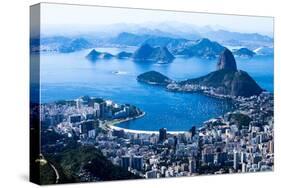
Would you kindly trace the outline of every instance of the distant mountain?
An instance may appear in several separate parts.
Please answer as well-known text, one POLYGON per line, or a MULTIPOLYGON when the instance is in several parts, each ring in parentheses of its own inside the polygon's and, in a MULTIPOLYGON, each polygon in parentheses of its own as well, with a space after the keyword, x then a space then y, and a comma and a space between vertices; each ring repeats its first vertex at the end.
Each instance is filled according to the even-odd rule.
POLYGON ((134 60, 139 61, 152 61, 156 62, 167 63, 171 62, 174 58, 174 57, 169 51, 166 47, 153 47, 148 44, 144 44, 134 52, 133 56, 132 56, 134 60))
POLYGON ((249 58, 253 57, 256 53, 247 48, 242 48, 234 50, 233 49, 233 54, 237 56, 243 57, 247 57, 249 58))
POLYGON ((88 59, 92 61, 94 61, 100 59, 112 59, 110 58, 115 57, 111 54, 106 52, 99 52, 94 49, 85 57, 88 59))
POLYGON ((122 32, 115 38, 111 41, 115 44, 121 45, 138 46, 145 44, 149 44, 151 47, 155 47, 159 46, 161 47, 165 47, 174 55, 183 55, 187 57, 197 57, 201 58, 210 59, 218 57, 221 52, 224 48, 223 46, 218 43, 205 38, 198 40, 190 40, 182 38, 176 38, 164 36, 148 35, 149 34, 139 35, 130 33, 122 32))
MULTIPOLYGON (((235 32, 229 31, 224 28, 214 28, 210 26, 200 27, 193 25, 188 25, 181 23, 162 23, 160 24, 150 25, 151 28, 147 27, 142 27, 134 30, 133 35, 129 29, 127 32, 121 32, 115 40, 115 44, 131 45, 138 46, 147 40, 158 38, 161 42, 162 39, 176 39, 197 40, 201 38, 207 38, 213 41, 216 41, 223 45, 241 46, 245 46, 249 48, 253 48, 261 46, 272 46, 273 42, 273 38, 269 36, 256 33, 251 33, 235 32)), ((150 45, 154 46, 153 44, 150 45)), ((167 49, 171 50, 170 48, 167 49)))
POLYGON ((75 39, 59 47, 59 52, 64 53, 68 53, 77 51, 90 48, 92 47, 92 44, 85 39, 83 38, 79 38, 75 39))
POLYGON ((182 86, 187 85, 185 84, 192 85, 199 85, 209 87, 215 88, 215 93, 220 94, 226 95, 237 96, 249 97, 255 95, 259 95, 263 91, 261 88, 247 72, 241 70, 237 70, 236 63, 234 58, 230 50, 225 49, 221 55, 219 59, 217 71, 212 72, 204 76, 197 78, 188 80, 178 83, 182 86))
POLYGON ((170 78, 169 78, 158 72, 154 71, 150 71, 139 75, 137 78, 138 81, 141 82, 142 82, 155 85, 161 85, 165 86, 173 82, 172 81, 170 78))
POLYGON ((221 30, 223 29, 215 31, 213 30, 207 32, 201 33, 202 37, 206 37, 212 40, 214 40, 223 43, 223 42, 234 41, 232 40, 238 41, 244 43, 244 42, 257 43, 273 43, 273 39, 271 37, 264 35, 263 35, 256 33, 248 33, 232 32, 225 30, 221 30))
POLYGON ((183 55, 189 57, 198 57, 208 59, 212 59, 218 57, 220 53, 224 50, 224 47, 218 43, 205 38, 198 40, 193 43, 191 43, 183 48, 175 49, 173 51, 174 54, 179 55, 183 55))
POLYGON ((110 40, 109 42, 113 44, 123 45, 130 46, 138 46, 144 42, 150 37, 152 36, 148 35, 138 35, 131 33, 126 32, 122 32, 116 37, 110 40))
POLYGON ((56 44, 63 45, 61 44, 69 43, 72 39, 68 37, 60 36, 52 36, 48 37, 44 37, 40 38, 40 43, 41 45, 56 44))
POLYGON ((149 33, 151 34, 136 34, 125 32, 123 32, 118 35, 118 36, 114 38, 109 41, 110 42, 113 44, 129 46, 140 46, 143 44, 148 44, 152 46, 167 46, 167 47, 169 50, 173 48, 178 47, 176 46, 183 43, 187 43, 189 40, 181 38, 177 38, 170 36, 161 36, 161 34, 158 34, 160 35, 149 33))
POLYGON ((60 36, 51 36, 53 37, 48 37, 34 38, 30 39, 30 48, 31 52, 49 51, 59 51, 59 48, 64 44, 66 44, 70 42, 71 40, 71 38, 60 36))
POLYGON ((132 57, 133 53, 125 52, 123 51, 119 53, 115 56, 120 59, 124 59, 132 57))
POLYGON ((90 48, 93 47, 93 44, 89 41, 86 39, 82 37, 75 38, 71 38, 60 36, 54 36, 52 37, 43 37, 39 39, 31 39, 30 44, 31 50, 32 52, 47 51, 52 51, 64 53, 68 53, 77 51, 90 48))
POLYGON ((186 39, 180 38, 163 37, 152 36, 146 40, 145 41, 144 43, 148 44, 152 46, 161 46, 166 47, 170 50, 180 47, 181 47, 189 43, 191 41, 186 39))
POLYGON ((274 49, 269 47, 261 47, 254 50, 254 52, 258 55, 266 56, 270 56, 274 55, 274 49))

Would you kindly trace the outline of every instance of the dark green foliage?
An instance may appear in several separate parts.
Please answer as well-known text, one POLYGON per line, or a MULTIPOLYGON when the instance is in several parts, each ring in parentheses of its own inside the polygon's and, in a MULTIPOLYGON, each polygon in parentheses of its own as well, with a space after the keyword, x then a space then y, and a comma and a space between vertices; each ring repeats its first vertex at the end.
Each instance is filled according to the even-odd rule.
POLYGON ((263 91, 257 83, 245 72, 240 70, 238 71, 227 70, 223 69, 224 70, 220 70, 212 72, 204 76, 194 79, 187 80, 182 82, 180 82, 180 85, 190 84, 194 84, 216 88, 217 93, 228 95, 250 97, 248 96, 258 95, 263 91))
POLYGON ((84 169, 92 174, 96 177, 103 181, 112 180, 132 179, 141 178, 137 176, 136 176, 124 169, 118 166, 112 165, 112 163, 105 158, 98 150, 94 150, 90 147, 85 147, 87 148, 83 148, 81 152, 84 153, 90 153, 90 156, 85 158, 89 159, 90 163, 87 163, 84 167, 84 169))
POLYGON ((45 164, 40 165, 40 183, 43 185, 50 184, 54 184, 56 181, 56 175, 54 171, 51 167, 50 164, 47 163, 45 164))
POLYGON ((139 75, 137 78, 138 81, 148 83, 152 83, 158 85, 166 85, 170 83, 171 83, 171 79, 170 79, 162 74, 158 72, 154 71, 150 71, 139 75))
POLYGON ((232 113, 234 114, 230 114, 228 120, 231 123, 238 125, 238 127, 241 131, 242 128, 246 128, 246 130, 249 126, 249 124, 252 120, 249 116, 241 113, 232 113))
POLYGON ((55 155, 49 155, 48 158, 60 171, 59 173, 64 175, 64 178, 62 180, 64 183, 79 182, 81 181, 79 175, 81 172, 85 172, 90 173, 92 177, 97 180, 101 180, 105 181, 109 180, 130 179, 135 179, 140 177, 136 176, 126 170, 125 170, 118 166, 113 165, 111 162, 104 157, 102 153, 93 146, 85 146, 77 145, 74 147, 66 147, 63 151, 58 153, 55 155))
POLYGON ((42 127, 41 134, 41 145, 48 145, 55 144, 57 141, 58 140, 62 138, 63 137, 51 129, 43 129, 42 127))

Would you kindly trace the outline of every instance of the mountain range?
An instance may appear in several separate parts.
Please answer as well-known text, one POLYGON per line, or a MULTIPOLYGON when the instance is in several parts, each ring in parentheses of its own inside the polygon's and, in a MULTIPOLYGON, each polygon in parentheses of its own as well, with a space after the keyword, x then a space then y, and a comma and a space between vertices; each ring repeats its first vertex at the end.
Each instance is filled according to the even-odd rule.
MULTIPOLYGON (((248 33, 232 32, 228 31, 223 28, 215 29, 211 27, 198 27, 193 25, 172 23, 163 24, 150 25, 149 27, 126 24, 117 24, 116 27, 110 26, 111 30, 103 30, 90 32, 83 34, 67 36, 44 36, 39 39, 33 38, 30 40, 31 52, 46 51, 55 51, 67 53, 93 47, 111 47, 134 46, 140 46, 145 43, 149 44, 152 46, 166 46, 174 55, 173 50, 174 48, 176 52, 184 51, 185 47, 197 42, 204 38, 218 43, 222 46, 243 46, 253 51, 254 50, 261 47, 273 48, 273 38, 269 36, 256 33, 248 33), (124 32, 124 28, 126 28, 126 32, 124 32)), ((208 54, 207 58, 209 58, 208 54)))

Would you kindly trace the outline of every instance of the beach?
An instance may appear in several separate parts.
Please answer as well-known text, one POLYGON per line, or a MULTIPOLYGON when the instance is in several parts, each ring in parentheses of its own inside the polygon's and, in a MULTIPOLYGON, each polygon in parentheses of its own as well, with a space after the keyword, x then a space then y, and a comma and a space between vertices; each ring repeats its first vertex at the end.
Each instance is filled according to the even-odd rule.
MULTIPOLYGON (((124 122, 125 122, 136 119, 140 118, 146 115, 144 111, 141 115, 135 117, 129 118, 124 119, 114 120, 110 122, 106 122, 106 125, 109 129, 114 130, 122 130, 127 133, 142 134, 159 134, 159 131, 153 131, 137 130, 129 129, 118 127, 118 124, 124 122)), ((173 135, 182 134, 187 132, 189 131, 167 131, 168 134, 175 134, 173 135)))

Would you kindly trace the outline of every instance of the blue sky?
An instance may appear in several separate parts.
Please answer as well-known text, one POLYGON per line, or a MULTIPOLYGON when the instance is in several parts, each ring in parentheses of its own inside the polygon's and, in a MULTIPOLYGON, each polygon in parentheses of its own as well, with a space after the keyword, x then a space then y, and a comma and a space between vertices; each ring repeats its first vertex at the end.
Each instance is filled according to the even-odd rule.
POLYGON ((231 31, 253 33, 257 33, 269 35, 272 35, 273 31, 273 18, 269 17, 243 16, 211 14, 193 13, 166 11, 157 11, 137 9, 106 8, 102 7, 72 5, 52 4, 44 4, 43 2, 41 9, 41 15, 42 33, 54 32, 60 29, 67 28, 65 32, 73 32, 79 28, 82 30, 93 30, 97 29, 103 25, 120 24, 118 23, 127 24, 135 24, 144 26, 156 23, 175 22, 185 24, 190 24, 198 26, 211 26, 214 28, 223 28, 231 31))

